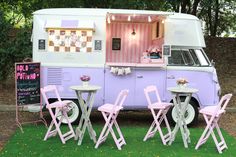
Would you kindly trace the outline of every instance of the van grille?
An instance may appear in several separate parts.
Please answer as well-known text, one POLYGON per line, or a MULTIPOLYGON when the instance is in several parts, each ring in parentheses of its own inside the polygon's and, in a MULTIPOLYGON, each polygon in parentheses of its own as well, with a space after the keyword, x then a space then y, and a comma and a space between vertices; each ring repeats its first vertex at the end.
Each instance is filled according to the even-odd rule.
POLYGON ((48 83, 48 85, 61 85, 62 83, 62 69, 60 68, 48 68, 47 73, 48 79, 47 77, 48 83))

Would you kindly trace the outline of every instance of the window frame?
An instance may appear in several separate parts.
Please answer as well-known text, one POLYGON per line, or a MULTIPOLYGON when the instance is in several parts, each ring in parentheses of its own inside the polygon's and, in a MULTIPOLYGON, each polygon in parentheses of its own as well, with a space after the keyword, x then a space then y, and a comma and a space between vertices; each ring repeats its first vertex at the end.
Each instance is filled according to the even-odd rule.
POLYGON ((203 50, 201 49, 172 49, 171 52, 171 54, 173 54, 176 52, 173 53, 173 51, 181 51, 178 53, 181 53, 181 57, 183 62, 183 64, 171 64, 169 63, 171 55, 170 58, 169 56, 167 62, 167 66, 177 66, 194 67, 207 67, 211 66, 210 62, 207 56, 203 50), (199 51, 202 53, 202 57, 204 58, 206 63, 208 64, 206 65, 201 64, 201 62, 199 58, 199 55, 196 54, 200 52, 196 52, 199 51), (187 53, 189 58, 190 60, 191 58, 192 64, 188 63, 187 62, 187 61, 184 53, 187 53), (193 58, 193 52, 195 56, 193 58))

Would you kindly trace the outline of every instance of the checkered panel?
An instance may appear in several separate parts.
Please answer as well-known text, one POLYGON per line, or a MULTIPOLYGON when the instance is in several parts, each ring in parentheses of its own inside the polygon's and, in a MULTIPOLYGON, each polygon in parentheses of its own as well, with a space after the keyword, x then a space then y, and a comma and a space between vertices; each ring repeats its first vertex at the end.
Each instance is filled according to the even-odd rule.
POLYGON ((48 29, 48 51, 51 52, 92 52, 92 30, 68 30, 52 29, 48 29))

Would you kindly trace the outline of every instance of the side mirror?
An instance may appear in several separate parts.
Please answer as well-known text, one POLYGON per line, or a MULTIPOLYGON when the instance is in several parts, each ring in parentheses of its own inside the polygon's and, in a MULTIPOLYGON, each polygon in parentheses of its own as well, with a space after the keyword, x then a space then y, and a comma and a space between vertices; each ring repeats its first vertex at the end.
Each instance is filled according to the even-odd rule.
POLYGON ((211 65, 214 67, 215 67, 215 63, 212 59, 211 61, 211 65))

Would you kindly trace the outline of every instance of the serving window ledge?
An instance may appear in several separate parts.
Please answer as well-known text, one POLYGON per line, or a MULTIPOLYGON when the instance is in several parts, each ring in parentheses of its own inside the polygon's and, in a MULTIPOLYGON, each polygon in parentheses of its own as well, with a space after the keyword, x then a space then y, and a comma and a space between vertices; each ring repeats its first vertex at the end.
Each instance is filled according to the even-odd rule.
POLYGON ((121 63, 111 62, 107 62, 106 65, 111 66, 115 66, 120 67, 118 66, 125 67, 162 67, 166 65, 163 63, 157 63, 159 64, 155 63, 121 63))

